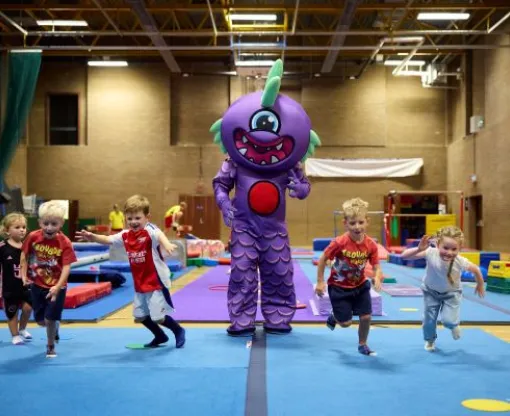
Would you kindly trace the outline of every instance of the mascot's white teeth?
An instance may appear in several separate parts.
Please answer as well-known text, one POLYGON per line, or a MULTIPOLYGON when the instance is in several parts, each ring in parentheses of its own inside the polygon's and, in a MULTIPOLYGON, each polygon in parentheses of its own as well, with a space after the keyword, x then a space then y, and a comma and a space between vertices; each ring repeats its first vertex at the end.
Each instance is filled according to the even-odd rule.
POLYGON ((276 146, 276 150, 281 150, 283 146, 283 142, 282 142, 276 146))
POLYGON ((248 141, 246 137, 244 135, 242 138, 242 142, 246 144, 248 141))
POLYGON ((279 160, 276 156, 272 155, 274 156, 271 156, 271 162, 272 164, 280 162, 279 161, 279 160))
POLYGON ((246 148, 241 148, 240 150, 239 148, 239 153, 242 153, 240 154, 245 155, 247 153, 248 149, 246 148))

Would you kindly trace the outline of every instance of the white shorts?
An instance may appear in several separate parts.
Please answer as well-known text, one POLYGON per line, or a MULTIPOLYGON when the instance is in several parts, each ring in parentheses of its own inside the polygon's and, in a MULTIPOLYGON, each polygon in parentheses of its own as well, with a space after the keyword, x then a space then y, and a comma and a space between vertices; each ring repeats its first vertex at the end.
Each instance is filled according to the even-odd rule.
POLYGON ((164 294, 162 290, 156 290, 156 291, 144 293, 135 293, 133 308, 133 316, 136 318, 143 318, 150 316, 153 321, 162 320, 167 315, 173 311, 171 304, 164 294))

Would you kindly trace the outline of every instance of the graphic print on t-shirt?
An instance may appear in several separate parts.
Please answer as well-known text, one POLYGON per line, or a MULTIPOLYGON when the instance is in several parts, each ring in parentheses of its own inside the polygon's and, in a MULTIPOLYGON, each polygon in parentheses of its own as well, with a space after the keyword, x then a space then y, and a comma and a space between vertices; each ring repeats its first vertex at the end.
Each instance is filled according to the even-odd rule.
POLYGON ((362 278, 364 269, 369 255, 369 253, 361 251, 351 251, 344 249, 342 252, 342 258, 336 258, 332 266, 335 273, 333 273, 334 280, 338 281, 342 281, 346 279, 359 280, 362 278))

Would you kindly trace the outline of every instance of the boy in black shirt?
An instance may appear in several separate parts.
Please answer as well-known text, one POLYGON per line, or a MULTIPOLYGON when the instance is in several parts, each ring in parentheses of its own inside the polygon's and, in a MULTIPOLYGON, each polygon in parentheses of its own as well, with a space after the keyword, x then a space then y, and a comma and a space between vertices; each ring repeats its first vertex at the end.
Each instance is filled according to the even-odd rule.
POLYGON ((27 340, 33 339, 26 327, 32 311, 30 289, 24 285, 21 278, 20 261, 22 242, 26 234, 26 219, 22 214, 16 213, 12 213, 4 217, 0 225, 0 234, 8 239, 0 243, 0 270, 2 278, 2 297, 4 310, 8 320, 8 324, 12 337, 12 343, 15 345, 21 345, 27 340), (21 306, 22 310, 21 317, 18 323, 18 313, 21 306))

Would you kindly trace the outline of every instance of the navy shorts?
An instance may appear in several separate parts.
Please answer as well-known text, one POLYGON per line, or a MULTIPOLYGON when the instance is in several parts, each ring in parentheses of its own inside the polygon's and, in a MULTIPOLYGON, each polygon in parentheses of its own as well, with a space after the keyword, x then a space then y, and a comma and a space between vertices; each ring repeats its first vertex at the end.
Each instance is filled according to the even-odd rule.
POLYGON ((32 294, 32 302, 34 314, 34 318, 37 323, 46 321, 44 320, 55 321, 60 321, 61 318, 66 296, 66 289, 62 288, 59 292, 55 301, 53 302, 45 297, 49 294, 49 289, 40 287, 33 284, 31 290, 32 294))
POLYGON ((5 313, 8 319, 9 320, 13 319, 17 314, 20 308, 25 303, 32 305, 31 291, 30 291, 29 287, 25 287, 18 293, 14 293, 4 294, 3 300, 5 313))
POLYGON ((351 289, 347 289, 332 285, 328 285, 328 291, 333 310, 334 318, 339 322, 347 322, 352 319, 353 315, 360 316, 372 314, 372 307, 370 291, 371 284, 369 280, 367 280, 359 287, 351 289))

